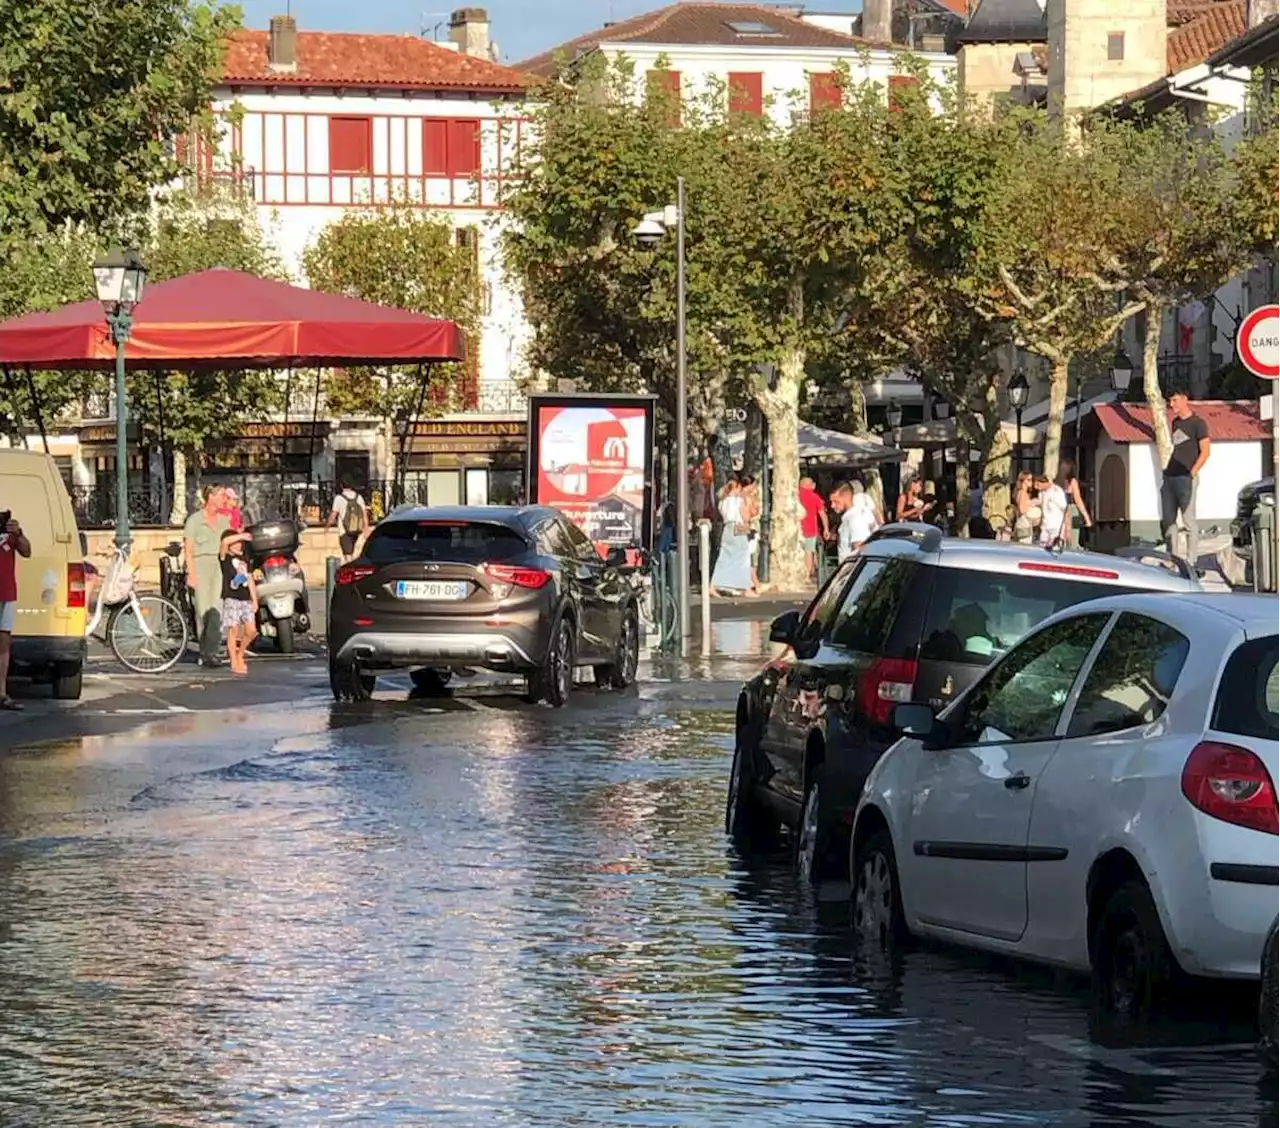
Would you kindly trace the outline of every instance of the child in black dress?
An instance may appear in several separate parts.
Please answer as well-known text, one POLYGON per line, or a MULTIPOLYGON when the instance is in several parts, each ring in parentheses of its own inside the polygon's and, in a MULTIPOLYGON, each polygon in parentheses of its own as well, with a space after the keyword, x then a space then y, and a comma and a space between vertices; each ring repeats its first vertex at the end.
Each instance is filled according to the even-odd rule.
POLYGON ((244 543, 250 539, 248 535, 228 529, 222 533, 219 555, 222 572, 222 597, 221 620, 226 633, 229 663, 233 674, 244 675, 248 672, 245 656, 248 647, 257 635, 256 616, 258 605, 257 591, 251 570, 243 554, 244 543))

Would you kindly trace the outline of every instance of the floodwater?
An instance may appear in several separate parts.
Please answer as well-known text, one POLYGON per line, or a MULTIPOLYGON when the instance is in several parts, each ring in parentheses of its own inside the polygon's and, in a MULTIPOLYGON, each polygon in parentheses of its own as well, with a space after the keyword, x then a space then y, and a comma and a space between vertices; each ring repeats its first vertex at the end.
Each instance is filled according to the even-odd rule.
POLYGON ((1082 990, 1041 975, 938 950, 909 951, 901 964, 868 972, 852 965, 845 907, 799 890, 782 856, 745 866, 720 833, 734 690, 728 678, 614 698, 585 692, 563 713, 483 694, 437 703, 396 699, 340 710, 309 699, 242 716, 215 713, 179 715, 133 733, 0 754, 0 1126, 148 1125, 712 1125, 1255 1126, 1275 1123, 1275 1086, 1260 1081, 1246 1027, 1157 1047, 1106 1049, 1092 1042, 1082 990))

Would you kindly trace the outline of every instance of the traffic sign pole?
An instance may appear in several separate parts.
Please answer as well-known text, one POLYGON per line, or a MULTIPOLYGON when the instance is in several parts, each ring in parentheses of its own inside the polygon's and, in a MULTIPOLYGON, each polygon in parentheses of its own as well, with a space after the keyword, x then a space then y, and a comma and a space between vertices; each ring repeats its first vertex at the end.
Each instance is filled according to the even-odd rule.
MULTIPOLYGON (((1280 482, 1280 407, 1277 383, 1280 379, 1280 305, 1271 304, 1260 307, 1249 314, 1240 325, 1237 338, 1237 355, 1248 370, 1256 376, 1273 381, 1271 397, 1273 482, 1280 482)), ((1276 527, 1275 560, 1280 563, 1280 520, 1276 520, 1276 527)))

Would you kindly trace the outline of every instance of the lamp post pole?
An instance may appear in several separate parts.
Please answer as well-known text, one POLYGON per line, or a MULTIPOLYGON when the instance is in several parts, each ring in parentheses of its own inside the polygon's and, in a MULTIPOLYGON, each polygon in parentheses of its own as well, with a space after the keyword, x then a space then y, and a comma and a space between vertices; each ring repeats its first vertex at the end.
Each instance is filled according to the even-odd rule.
POLYGON ((686 299, 685 259, 685 182, 683 177, 677 177, 677 345, 677 522, 678 526, 677 547, 680 647, 682 655, 687 654, 691 625, 689 589, 690 552, 689 485, 687 414, 686 299))
POLYGON ((116 515, 115 544, 123 550, 130 544, 131 538, 128 505, 127 428, 127 404, 125 348, 132 324, 132 314, 127 306, 118 302, 106 317, 115 349, 116 453, 116 515))
POLYGON ((1015 469, 1016 475, 1021 476, 1023 460, 1022 453, 1022 422, 1023 410, 1020 406, 1015 409, 1016 433, 1014 446, 1015 454, 1015 469))

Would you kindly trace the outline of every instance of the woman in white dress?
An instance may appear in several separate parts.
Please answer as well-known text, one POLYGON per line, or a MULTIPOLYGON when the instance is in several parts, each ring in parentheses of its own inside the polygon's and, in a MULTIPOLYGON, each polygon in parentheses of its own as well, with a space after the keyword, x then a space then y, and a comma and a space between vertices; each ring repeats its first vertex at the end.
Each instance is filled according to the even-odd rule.
POLYGON ((732 478, 726 487, 719 505, 722 526, 719 550, 712 576, 710 594, 716 596, 727 590, 747 593, 751 588, 751 562, 749 528, 745 520, 741 483, 732 478))
POLYGON ((1039 535, 1039 544, 1043 547, 1053 548, 1065 543, 1069 511, 1069 502, 1066 491, 1061 486, 1041 474, 1035 481, 1042 517, 1039 535))

